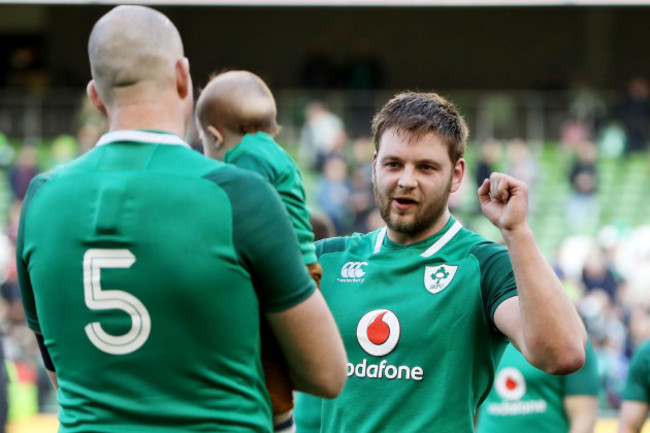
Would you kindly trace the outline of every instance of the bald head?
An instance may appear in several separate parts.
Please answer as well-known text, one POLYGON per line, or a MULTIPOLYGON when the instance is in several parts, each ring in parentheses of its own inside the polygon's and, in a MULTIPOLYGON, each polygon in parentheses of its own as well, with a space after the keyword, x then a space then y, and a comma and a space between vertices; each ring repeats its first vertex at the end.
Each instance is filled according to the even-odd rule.
POLYGON ((279 130, 276 120, 277 109, 274 98, 269 88, 259 76, 247 71, 239 70, 224 72, 212 78, 201 93, 197 103, 196 110, 197 120, 200 128, 204 130, 209 126, 239 134, 254 133, 262 131, 274 136, 279 130))
POLYGON ((176 62, 183 58, 183 48, 180 36, 176 28, 165 15, 148 7, 138 6, 118 6, 107 13, 96 23, 90 35, 88 47, 92 76, 100 98, 106 103, 111 103, 117 91, 123 89, 144 88, 155 89, 174 84, 176 62))

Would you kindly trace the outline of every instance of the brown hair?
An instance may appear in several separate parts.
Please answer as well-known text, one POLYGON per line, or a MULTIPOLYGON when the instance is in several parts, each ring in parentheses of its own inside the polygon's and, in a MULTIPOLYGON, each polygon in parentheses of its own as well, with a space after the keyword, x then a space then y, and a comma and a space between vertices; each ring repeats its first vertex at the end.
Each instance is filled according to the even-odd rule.
POLYGON ((387 102, 375 116, 372 122, 372 130, 376 150, 379 150, 379 144, 384 133, 390 129, 395 129, 399 133, 406 133, 418 136, 433 132, 437 133, 447 146, 451 162, 455 163, 464 155, 468 133, 468 129, 462 117, 453 104, 435 93, 404 92, 396 95, 387 102))

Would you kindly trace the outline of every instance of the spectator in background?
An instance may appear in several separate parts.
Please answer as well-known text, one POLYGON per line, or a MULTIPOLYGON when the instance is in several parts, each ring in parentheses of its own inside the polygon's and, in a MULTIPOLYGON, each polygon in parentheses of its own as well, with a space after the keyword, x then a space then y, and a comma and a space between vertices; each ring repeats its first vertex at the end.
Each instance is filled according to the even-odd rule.
POLYGON ((572 164, 569 176, 569 180, 571 188, 571 192, 566 205, 566 221, 571 230, 582 233, 593 233, 596 231, 600 216, 600 210, 597 194, 597 161, 598 153, 596 145, 591 141, 582 141, 576 147, 576 157, 572 164))
POLYGON ((604 291, 609 297, 612 303, 618 302, 618 291, 619 283, 603 250, 599 246, 594 246, 586 257, 582 272, 581 279, 587 293, 599 289, 604 291))
POLYGON ((642 77, 634 77, 628 84, 627 90, 622 99, 620 106, 620 118, 625 130, 627 141, 626 152, 630 153, 647 150, 648 131, 650 118, 650 95, 647 80, 642 77))
POLYGON ((584 128, 585 135, 583 139, 594 140, 598 134, 603 121, 606 117, 607 113, 607 106, 598 92, 594 90, 587 77, 579 75, 575 78, 571 84, 569 92, 569 106, 568 108, 570 119, 578 125, 584 128))
POLYGON ((302 127, 301 138, 298 151, 300 160, 303 167, 307 167, 318 171, 322 171, 326 160, 331 157, 342 153, 347 137, 344 127, 343 121, 336 115, 328 110, 323 102, 315 101, 308 104, 305 109, 305 123, 302 127))
MULTIPOLYGON (((501 143, 497 140, 491 139, 485 141, 481 147, 478 161, 477 162, 474 179, 476 187, 480 186, 484 180, 489 178, 490 174, 496 170, 496 166, 501 156, 501 143)), ((480 203, 477 202, 477 211, 480 212, 480 203)))
POLYGON ((323 175, 316 185, 316 202, 318 206, 325 215, 332 220, 338 235, 348 234, 350 228, 352 216, 350 207, 353 190, 348 177, 348 166, 345 160, 340 156, 333 156, 325 160, 323 171, 323 175))
POLYGON ((23 200, 27 191, 30 182, 40 171, 38 166, 36 148, 32 146, 25 145, 20 148, 13 166, 9 172, 9 181, 13 195, 16 200, 23 200))
POLYGON ((646 307, 638 305, 626 305, 627 313, 627 323, 628 335, 626 351, 626 355, 629 357, 636 351, 641 344, 650 338, 650 313, 646 307))
POLYGON ((611 408, 618 408, 626 374, 627 373, 628 359, 625 353, 625 349, 627 342, 627 332, 624 315, 620 307, 610 301, 609 295, 601 289, 594 289, 586 294, 578 303, 577 308, 584 321, 588 333, 591 337, 598 360, 603 406, 611 408))
POLYGON ((593 433, 598 414, 599 383, 597 358, 591 343, 589 341, 586 350, 586 360, 584 366, 576 372, 565 376, 550 375, 530 365, 519 351, 509 343, 496 371, 494 385, 486 399, 481 405, 478 418, 477 433, 514 433, 523 432, 546 433, 593 433))
POLYGON ((590 139, 589 131, 585 125, 571 116, 569 116, 562 125, 560 133, 560 140, 564 150, 570 152, 574 151, 575 146, 584 141, 590 139))
POLYGON ((15 152, 13 148, 10 144, 5 134, 0 131, 0 170, 6 170, 11 165, 13 161, 15 156, 15 152))
POLYGON ((475 178, 475 183, 477 187, 481 185, 485 179, 488 179, 491 173, 494 172, 501 156, 501 143, 497 140, 491 139, 484 142, 480 149, 480 155, 476 165, 475 178))
POLYGON ((355 140, 352 147, 352 154, 350 183, 351 187, 350 207, 353 214, 352 231, 362 233, 370 231, 367 222, 369 214, 376 208, 373 197, 372 180, 372 158, 374 151, 372 140, 367 137, 362 137, 355 140))
POLYGON ((507 159, 505 172, 517 179, 527 184, 529 191, 529 211, 531 214, 535 213, 535 198, 536 185, 539 175, 539 170, 537 161, 531 153, 526 142, 521 139, 513 139, 507 143, 507 159))

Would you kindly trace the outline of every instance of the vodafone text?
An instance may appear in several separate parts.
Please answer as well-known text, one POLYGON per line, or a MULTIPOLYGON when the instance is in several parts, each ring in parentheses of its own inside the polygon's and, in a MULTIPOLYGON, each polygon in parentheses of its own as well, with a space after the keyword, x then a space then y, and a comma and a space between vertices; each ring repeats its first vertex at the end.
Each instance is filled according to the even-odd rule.
POLYGON ((361 363, 355 365, 351 363, 347 363, 347 373, 348 377, 355 376, 359 378, 380 379, 385 378, 391 380, 410 380, 419 381, 423 380, 423 371, 421 367, 417 366, 413 367, 388 365, 386 360, 382 360, 379 364, 368 364, 367 359, 363 359, 361 363))

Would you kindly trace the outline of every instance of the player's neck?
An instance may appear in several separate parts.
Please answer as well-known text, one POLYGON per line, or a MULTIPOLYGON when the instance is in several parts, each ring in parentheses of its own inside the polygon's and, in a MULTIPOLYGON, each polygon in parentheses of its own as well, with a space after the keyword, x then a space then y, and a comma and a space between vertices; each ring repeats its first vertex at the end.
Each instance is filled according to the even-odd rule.
POLYGON ((187 127, 182 114, 178 111, 170 108, 163 102, 156 103, 146 102, 119 106, 113 111, 109 113, 109 126, 111 130, 125 130, 142 129, 162 131, 176 134, 181 137, 185 137, 187 127))

